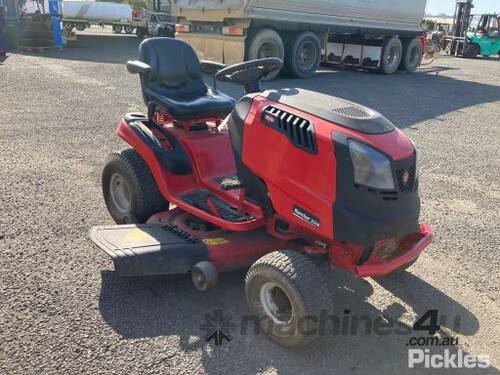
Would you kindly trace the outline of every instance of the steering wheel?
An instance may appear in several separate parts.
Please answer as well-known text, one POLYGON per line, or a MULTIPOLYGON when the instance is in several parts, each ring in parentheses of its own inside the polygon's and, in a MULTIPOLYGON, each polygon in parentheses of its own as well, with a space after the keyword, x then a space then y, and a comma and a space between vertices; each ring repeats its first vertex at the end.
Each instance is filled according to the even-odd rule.
POLYGON ((219 71, 215 74, 215 79, 224 82, 229 82, 240 85, 248 86, 263 79, 273 72, 281 69, 283 65, 283 61, 278 58, 263 58, 232 65, 225 68, 219 71))

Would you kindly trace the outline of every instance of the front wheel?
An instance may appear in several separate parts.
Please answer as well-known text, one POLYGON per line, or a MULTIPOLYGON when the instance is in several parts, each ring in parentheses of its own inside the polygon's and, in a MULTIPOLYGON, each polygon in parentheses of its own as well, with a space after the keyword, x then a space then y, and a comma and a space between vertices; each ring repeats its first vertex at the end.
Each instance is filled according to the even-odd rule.
POLYGON ((125 26, 124 29, 125 33, 128 34, 132 34, 134 30, 134 27, 132 26, 125 26))
POLYGON ((306 345, 319 336, 321 313, 322 309, 328 309, 331 302, 330 294, 327 286, 312 261, 300 253, 291 250, 271 252, 255 262, 247 273, 245 281, 245 292, 247 301, 250 307, 258 316, 261 330, 278 344, 288 347, 294 347, 306 345))
POLYGON ((118 153, 112 153, 106 160, 104 169, 102 175, 102 187, 105 202, 109 212, 117 224, 138 223, 145 223, 153 214, 169 209, 169 204, 160 193, 158 189, 155 181, 148 167, 140 155, 134 149, 128 149, 118 153))

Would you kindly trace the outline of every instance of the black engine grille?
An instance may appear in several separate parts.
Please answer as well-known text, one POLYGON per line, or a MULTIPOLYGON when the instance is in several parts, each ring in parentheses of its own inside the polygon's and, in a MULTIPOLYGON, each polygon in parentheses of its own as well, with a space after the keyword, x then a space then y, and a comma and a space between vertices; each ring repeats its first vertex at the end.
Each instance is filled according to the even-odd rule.
POLYGON ((316 143, 314 133, 314 127, 311 122, 303 118, 273 106, 267 106, 262 113, 262 120, 265 124, 274 128, 287 136, 291 143, 297 147, 311 153, 316 153, 317 151, 316 143))

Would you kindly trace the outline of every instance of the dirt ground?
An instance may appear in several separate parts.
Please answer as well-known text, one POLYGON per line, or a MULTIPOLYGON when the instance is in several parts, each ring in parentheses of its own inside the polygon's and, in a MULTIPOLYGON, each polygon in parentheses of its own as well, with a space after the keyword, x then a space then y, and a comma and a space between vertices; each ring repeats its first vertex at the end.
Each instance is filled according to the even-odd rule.
MULTIPOLYGON (((237 324, 249 313, 244 297, 243 284, 245 270, 222 275, 219 286, 205 294, 195 291, 188 276, 141 279, 120 279, 114 276, 110 259, 88 241, 88 231, 92 225, 113 224, 101 196, 100 174, 106 154, 125 147, 114 134, 119 118, 128 111, 144 110, 138 78, 127 73, 123 62, 136 57, 138 38, 95 31, 81 35, 73 47, 41 54, 12 53, 0 69, 0 372, 6 374, 74 373, 251 374, 442 374, 500 374, 500 303, 499 292, 500 266, 500 118, 500 62, 496 59, 468 60, 444 57, 414 74, 381 75, 372 73, 322 68, 313 78, 305 80, 278 79, 264 85, 268 88, 301 87, 359 102, 381 112, 418 143, 421 166, 422 221, 431 225, 435 232, 434 242, 409 271, 381 280, 361 280, 339 270, 320 269, 334 292, 334 313, 341 317, 347 309, 360 316, 391 318, 408 328, 429 309, 437 309, 441 318, 441 335, 458 338, 458 344, 447 348, 452 353, 488 354, 493 366, 486 369, 408 369, 408 335, 388 334, 326 334, 309 347, 293 350, 281 348, 262 336, 235 329, 232 340, 219 346, 206 342, 201 327, 205 314, 220 309, 237 324)), ((242 94, 239 87, 223 85, 219 86, 236 98, 242 94)), ((443 347, 422 346, 434 353, 443 353, 443 347)))

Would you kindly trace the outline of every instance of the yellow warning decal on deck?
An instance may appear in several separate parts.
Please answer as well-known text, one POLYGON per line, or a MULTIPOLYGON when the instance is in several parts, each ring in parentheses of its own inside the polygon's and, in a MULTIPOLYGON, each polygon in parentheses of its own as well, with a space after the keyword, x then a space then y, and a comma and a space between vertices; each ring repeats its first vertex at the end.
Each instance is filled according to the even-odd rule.
POLYGON ((125 238, 128 240, 133 241, 138 241, 142 240, 151 239, 152 237, 147 233, 142 230, 138 229, 136 229, 126 234, 125 238))
POLYGON ((207 239, 203 239, 202 242, 209 246, 214 246, 221 245, 229 243, 229 241, 224 238, 205 238, 207 239))

